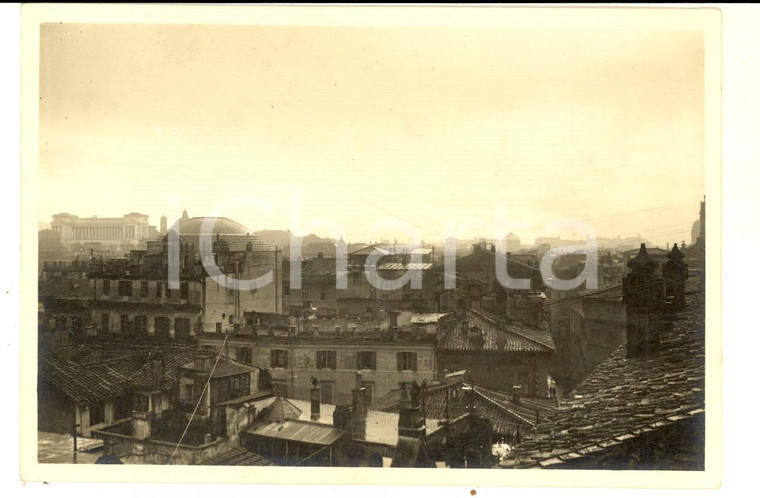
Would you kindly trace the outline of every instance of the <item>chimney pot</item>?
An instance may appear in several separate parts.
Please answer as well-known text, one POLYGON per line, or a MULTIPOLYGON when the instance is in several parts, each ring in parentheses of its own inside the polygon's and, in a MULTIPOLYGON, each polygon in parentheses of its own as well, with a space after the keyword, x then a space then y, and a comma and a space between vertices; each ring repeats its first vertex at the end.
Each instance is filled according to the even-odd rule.
POLYGON ((623 280, 623 298, 626 306, 627 318, 627 336, 626 340, 628 357, 645 356, 659 347, 659 336, 661 316, 665 302, 663 290, 663 280, 655 276, 654 271, 658 264, 648 256, 645 244, 641 244, 641 248, 637 256, 626 264, 632 270, 623 280))
POLYGON ((313 376, 311 377, 312 387, 310 391, 311 407, 311 415, 310 417, 312 421, 317 421, 320 417, 320 410, 321 404, 320 393, 319 380, 313 376))

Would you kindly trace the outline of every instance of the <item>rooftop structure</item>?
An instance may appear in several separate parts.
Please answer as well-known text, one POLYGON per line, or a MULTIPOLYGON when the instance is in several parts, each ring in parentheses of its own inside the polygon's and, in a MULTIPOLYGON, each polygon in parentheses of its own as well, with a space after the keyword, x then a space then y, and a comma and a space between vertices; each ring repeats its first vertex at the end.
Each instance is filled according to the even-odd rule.
POLYGON ((509 468, 620 468, 685 470, 700 469, 704 464, 705 365, 704 294, 691 293, 686 295, 686 309, 673 314, 666 314, 658 326, 659 337, 651 338, 648 349, 631 349, 631 338, 623 344, 559 405, 554 414, 537 426, 535 431, 509 455, 502 465, 509 468))

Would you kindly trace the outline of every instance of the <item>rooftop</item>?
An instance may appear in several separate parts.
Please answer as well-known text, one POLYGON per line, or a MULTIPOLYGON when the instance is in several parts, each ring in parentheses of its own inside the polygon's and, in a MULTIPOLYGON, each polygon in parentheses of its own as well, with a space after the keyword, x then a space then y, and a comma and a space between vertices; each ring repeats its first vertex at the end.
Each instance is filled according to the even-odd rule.
POLYGON ((627 358, 627 346, 623 344, 559 405, 553 415, 537 426, 534 432, 507 457, 501 466, 514 468, 545 467, 595 453, 633 438, 644 436, 652 431, 704 413, 705 359, 704 297, 698 294, 687 294, 687 308, 678 314, 670 329, 662 332, 660 338, 660 348, 646 356, 627 358))
POLYGON ((280 422, 266 422, 262 424, 258 424, 251 428, 246 430, 246 433, 251 435, 324 446, 328 446, 333 444, 345 434, 345 430, 337 429, 331 425, 324 424, 308 421, 287 419, 280 422))
MULTIPOLYGON (((520 437, 531 429, 539 420, 547 418, 556 406, 555 401, 547 399, 521 398, 520 403, 515 403, 508 394, 488 390, 462 382, 456 382, 426 388, 423 396, 427 420, 446 420, 447 394, 448 390, 448 413, 451 420, 468 413, 465 394, 469 388, 473 387, 473 402, 476 413, 490 420, 495 435, 499 437, 520 437)), ((398 413, 401 399, 400 390, 395 390, 372 404, 375 410, 398 413)))
MULTIPOLYGON (((157 350, 139 349, 126 349, 114 352, 92 347, 86 348, 65 348, 59 352, 39 354, 39 380, 59 389, 77 402, 88 403, 103 400, 146 387, 153 388, 153 382, 151 361, 157 350)), ((169 390, 176 386, 176 367, 194 358, 194 351, 177 348, 166 348, 159 351, 164 363, 163 383, 158 389, 169 390)))
POLYGON ((494 318, 480 311, 465 308, 463 312, 454 316, 452 322, 447 325, 443 336, 439 343, 439 349, 446 351, 456 351, 469 352, 476 351, 491 352, 552 353, 556 350, 552 337, 549 332, 511 324, 502 324, 494 318), (471 335, 468 331, 475 327, 480 331, 478 335, 471 335), (468 326, 463 329, 462 325, 468 326))

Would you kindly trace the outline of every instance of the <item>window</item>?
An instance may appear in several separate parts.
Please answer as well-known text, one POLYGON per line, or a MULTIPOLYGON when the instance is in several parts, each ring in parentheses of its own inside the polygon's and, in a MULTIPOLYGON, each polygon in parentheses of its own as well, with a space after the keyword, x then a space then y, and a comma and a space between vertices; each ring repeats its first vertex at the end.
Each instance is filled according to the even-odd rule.
POLYGON ((175 318, 175 337, 183 339, 189 339, 191 334, 191 323, 189 318, 175 318))
POLYGON ((143 336, 147 336, 147 316, 143 315, 139 315, 134 318, 134 324, 133 324, 135 335, 143 336))
POLYGON ((252 349, 249 347, 245 347, 241 346, 237 348, 236 353, 236 357, 237 361, 244 362, 242 363, 252 364, 252 349))
POLYGON ((320 382, 320 402, 324 404, 334 404, 334 382, 320 382))
POLYGON ((189 291, 189 286, 188 282, 181 282, 180 285, 180 298, 183 299, 187 300, 188 299, 189 291))
POLYGON ((357 353, 357 370, 376 370, 376 353, 369 351, 361 351, 357 353))
POLYGON ((290 289, 289 284, 285 284, 284 286, 283 284, 283 292, 284 296, 289 296, 290 294, 290 289))
POLYGON ((274 368, 288 368, 288 354, 287 350, 274 349, 270 351, 271 359, 271 366, 274 368))
POLYGON ((130 297, 132 296, 132 281, 119 281, 119 296, 123 296, 130 297))
POLYGON ((120 318, 121 333, 125 335, 129 335, 131 332, 130 322, 129 317, 128 315, 121 315, 120 318))
POLYGON ((134 410, 140 412, 147 412, 149 409, 149 399, 148 395, 136 393, 134 399, 134 410))
POLYGON ((160 316, 155 318, 155 336, 158 338, 166 339, 170 338, 170 318, 160 316))
POLYGON ((336 351, 317 351, 317 358, 316 360, 318 369, 336 369, 337 363, 337 356, 336 351))
POLYGON ((102 313, 101 316, 101 326, 103 333, 107 333, 106 334, 110 333, 110 315, 107 313, 102 313))
POLYGON ((156 282, 156 298, 161 298, 162 296, 162 282, 156 282))
POLYGON ((90 419, 90 426, 103 423, 105 422, 105 404, 103 400, 99 402, 92 403, 89 405, 90 419))
POLYGON ((303 289, 302 292, 302 299, 306 300, 307 298, 308 300, 308 291, 305 289, 303 289))
POLYGON ((327 297, 326 287, 322 286, 320 289, 320 300, 324 301, 325 299, 326 301, 327 297))
POLYGON ((215 325, 215 329, 217 333, 222 333, 222 322, 216 322, 215 325))
POLYGON ((417 371, 417 353, 413 352, 397 352, 397 369, 400 371, 406 370, 417 371))
POLYGON ((183 392, 183 401, 187 402, 191 402, 195 401, 194 398, 194 388, 193 384, 186 384, 182 387, 184 387, 183 392))
POLYGON ((102 295, 106 296, 110 295, 110 280, 103 280, 102 291, 102 295))
POLYGON ((234 315, 230 314, 228 318, 229 318, 229 323, 230 325, 234 324, 234 315))
POLYGON ((142 281, 141 282, 141 297, 148 297, 149 295, 149 285, 148 281, 144 280, 142 281))

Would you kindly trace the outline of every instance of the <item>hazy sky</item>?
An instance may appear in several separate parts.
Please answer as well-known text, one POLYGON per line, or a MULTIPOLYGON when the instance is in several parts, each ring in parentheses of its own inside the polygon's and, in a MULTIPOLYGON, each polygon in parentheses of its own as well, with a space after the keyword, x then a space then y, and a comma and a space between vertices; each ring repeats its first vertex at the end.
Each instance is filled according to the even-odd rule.
POLYGON ((704 190, 704 61, 702 32, 680 31, 460 29, 47 24, 41 27, 40 174, 40 222, 61 211, 86 216, 119 216, 136 210, 150 215, 152 225, 165 213, 172 223, 186 207, 190 216, 225 215, 255 230, 289 228, 291 192, 302 192, 303 221, 321 217, 336 219, 351 241, 394 237, 393 228, 371 231, 371 224, 391 216, 419 227, 426 241, 443 242, 445 222, 492 218, 497 203, 506 203, 508 220, 531 223, 533 227, 513 229, 526 243, 545 233, 546 222, 569 217, 589 220, 599 236, 640 234, 659 243, 688 240, 704 190), (233 197, 259 198, 271 204, 271 214, 245 206, 218 213, 217 203, 233 197))

